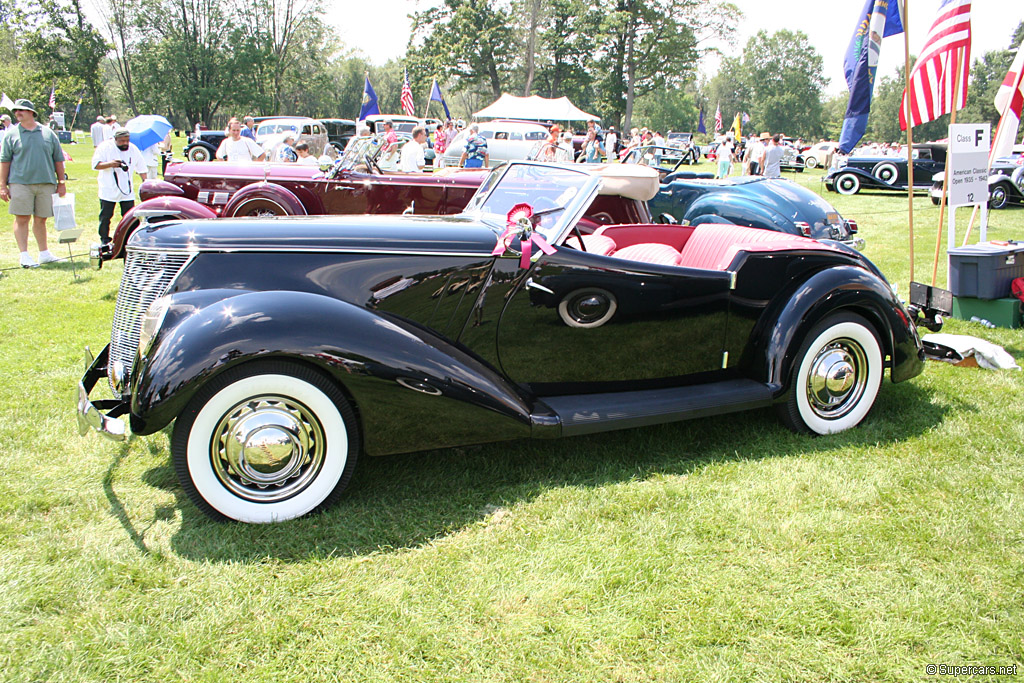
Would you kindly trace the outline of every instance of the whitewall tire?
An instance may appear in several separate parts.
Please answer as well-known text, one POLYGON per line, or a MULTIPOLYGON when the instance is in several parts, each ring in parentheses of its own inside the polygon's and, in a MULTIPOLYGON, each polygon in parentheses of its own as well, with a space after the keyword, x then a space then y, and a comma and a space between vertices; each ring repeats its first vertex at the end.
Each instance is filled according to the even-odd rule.
POLYGON ((794 431, 827 434, 842 432, 859 424, 869 412, 877 396, 884 371, 883 354, 875 331, 867 321, 855 314, 843 313, 830 316, 813 327, 797 353, 786 400, 778 406, 780 417, 794 431))
POLYGON ((857 176, 849 173, 845 173, 839 175, 834 182, 834 187, 839 194, 846 195, 853 195, 860 191, 860 181, 857 176))
POLYGON ((360 444, 354 413, 340 390, 324 377, 310 368, 285 362, 259 362, 235 368, 214 380, 194 397, 176 421, 172 441, 172 459, 183 488, 196 505, 209 517, 255 523, 270 523, 296 518, 335 501, 351 478, 360 444))

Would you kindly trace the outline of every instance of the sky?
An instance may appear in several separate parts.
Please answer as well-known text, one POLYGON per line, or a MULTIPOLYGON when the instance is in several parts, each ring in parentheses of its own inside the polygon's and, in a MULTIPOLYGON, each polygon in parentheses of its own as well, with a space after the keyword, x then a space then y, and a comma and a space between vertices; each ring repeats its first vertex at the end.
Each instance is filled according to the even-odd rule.
MULTIPOLYGON (((842 60, 865 0, 731 0, 745 15, 740 21, 735 45, 719 44, 724 54, 738 56, 749 38, 762 28, 770 33, 783 29, 802 31, 823 59, 825 77, 831 80, 825 91, 830 95, 845 91, 842 60)), ((327 0, 328 13, 345 44, 358 50, 377 65, 404 54, 411 26, 408 15, 438 4, 437 0, 371 0, 367 2, 348 0, 327 0)), ((1024 17, 1024 0, 974 0, 972 4, 973 58, 979 58, 987 51, 1007 48, 1013 30, 1024 17)), ((912 55, 920 52, 941 0, 909 0, 910 50, 912 55)), ((893 36, 884 40, 879 66, 880 76, 894 76, 904 57, 903 36, 893 36)), ((702 65, 703 72, 713 75, 718 70, 718 59, 711 58, 702 65)))

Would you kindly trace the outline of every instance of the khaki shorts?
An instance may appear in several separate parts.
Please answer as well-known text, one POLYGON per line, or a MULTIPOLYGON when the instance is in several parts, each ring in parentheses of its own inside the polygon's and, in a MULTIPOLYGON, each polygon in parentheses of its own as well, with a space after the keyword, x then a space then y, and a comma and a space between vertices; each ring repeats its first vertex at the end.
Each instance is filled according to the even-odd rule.
POLYGON ((10 184, 8 188, 10 193, 9 214, 17 216, 33 216, 49 218, 53 216, 52 196, 57 190, 57 184, 10 184))

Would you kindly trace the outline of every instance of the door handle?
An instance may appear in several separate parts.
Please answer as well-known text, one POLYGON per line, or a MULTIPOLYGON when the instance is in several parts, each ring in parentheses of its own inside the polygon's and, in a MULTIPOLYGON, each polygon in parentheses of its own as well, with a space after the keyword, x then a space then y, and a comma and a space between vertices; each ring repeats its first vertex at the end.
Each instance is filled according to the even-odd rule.
POLYGON ((535 289, 554 296, 555 292, 554 291, 546 287, 535 282, 532 278, 528 278, 525 283, 525 287, 535 289))

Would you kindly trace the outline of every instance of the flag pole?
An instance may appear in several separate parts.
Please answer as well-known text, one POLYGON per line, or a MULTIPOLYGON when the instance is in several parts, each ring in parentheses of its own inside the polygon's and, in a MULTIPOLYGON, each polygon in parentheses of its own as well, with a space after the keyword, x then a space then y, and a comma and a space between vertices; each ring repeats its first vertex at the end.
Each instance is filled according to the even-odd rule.
POLYGON ((430 96, 432 93, 432 88, 430 92, 428 92, 428 96, 425 104, 423 116, 423 119, 426 119, 428 115, 430 96))
MULTIPOLYGON (((948 181, 950 172, 949 156, 949 150, 947 147, 947 161, 945 165, 938 227, 934 256, 931 285, 936 287, 937 273, 943 228, 943 219, 946 206, 948 181)), ((964 50, 961 48, 956 50, 953 95, 953 107, 949 126, 955 125, 958 110, 962 60, 964 50)), ((954 208, 950 207, 950 219, 953 220, 954 208)), ((914 177, 911 170, 911 185, 914 177)))
POLYGON ((903 17, 905 56, 905 103, 907 127, 908 161, 909 176, 908 191, 909 248, 910 252, 909 259, 910 281, 914 282, 914 238, 913 215, 913 192, 914 188, 913 179, 913 143, 911 109, 911 100, 913 96, 910 84, 909 20, 909 0, 903 0, 903 17))

